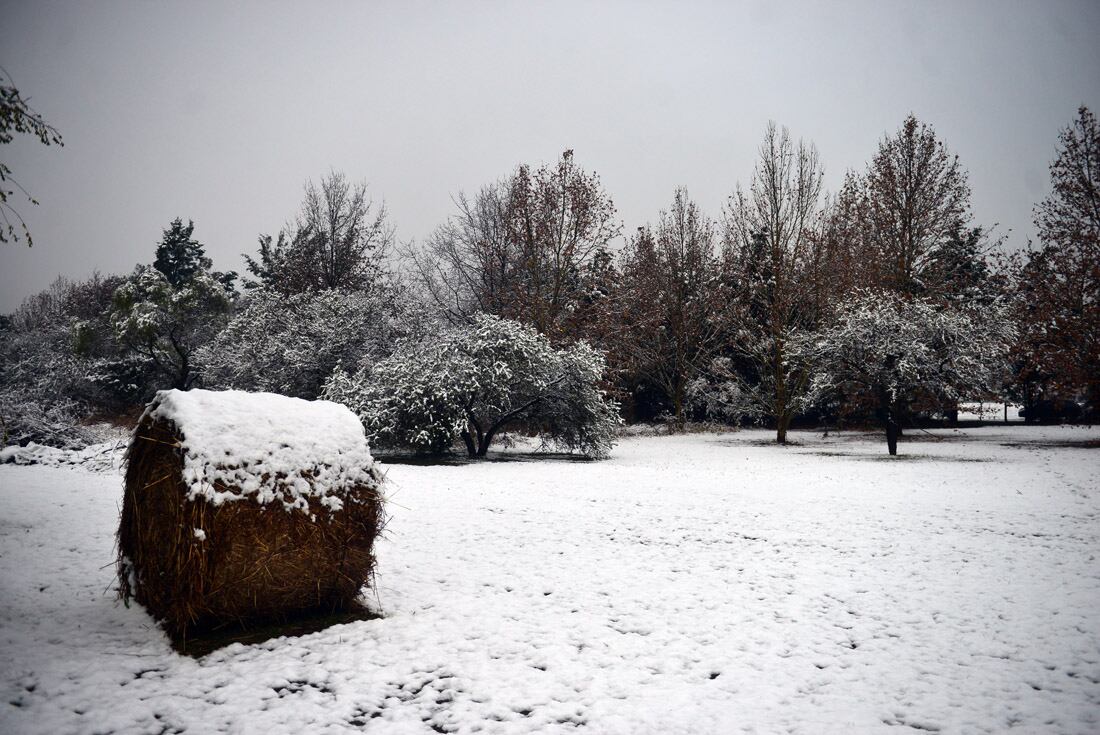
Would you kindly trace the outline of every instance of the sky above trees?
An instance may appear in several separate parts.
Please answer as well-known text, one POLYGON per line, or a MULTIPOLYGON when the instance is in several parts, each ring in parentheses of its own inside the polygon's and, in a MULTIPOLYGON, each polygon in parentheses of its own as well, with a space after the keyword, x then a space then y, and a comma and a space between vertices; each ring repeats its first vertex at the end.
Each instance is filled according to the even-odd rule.
POLYGON ((64 134, 65 148, 44 147, 27 138, 4 147, 3 158, 41 205, 20 207, 36 243, 0 248, 0 312, 8 312, 59 274, 81 278, 93 270, 126 272, 147 259, 167 221, 189 219, 217 268, 243 270, 240 253, 254 253, 258 234, 275 232, 297 213, 305 182, 336 169, 370 184, 368 195, 386 204, 398 241, 423 240, 455 210, 452 198, 511 174, 518 163, 549 164, 570 148, 583 168, 598 171, 628 234, 657 218, 677 187, 684 185, 707 214, 716 218, 738 181, 748 184, 762 132, 770 119, 818 146, 829 191, 838 190, 846 169, 863 169, 883 135, 895 131, 909 112, 932 125, 970 174, 975 224, 993 226, 1016 248, 1034 236, 1031 208, 1045 197, 1058 134, 1082 103, 1100 109, 1100 7, 1093 2, 808 4, 777 9, 770 4, 443 4, 415 3, 327 4, 109 3, 61 4, 0 2, 0 63, 36 110, 64 134))

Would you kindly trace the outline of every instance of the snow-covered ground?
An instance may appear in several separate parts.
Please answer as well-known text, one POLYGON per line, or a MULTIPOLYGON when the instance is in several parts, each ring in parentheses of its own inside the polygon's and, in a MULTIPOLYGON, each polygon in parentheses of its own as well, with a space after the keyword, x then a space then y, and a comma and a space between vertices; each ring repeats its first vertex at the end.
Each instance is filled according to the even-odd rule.
POLYGON ((1019 414, 1023 406, 1019 404, 1013 404, 981 402, 964 402, 959 405, 958 419, 964 421, 1013 422, 1021 422, 1025 419, 1019 414))
POLYGON ((882 438, 795 433, 799 446, 776 448, 764 432, 626 438, 605 462, 504 461, 448 466, 389 465, 392 520, 380 550, 378 601, 385 617, 251 646, 236 644, 197 660, 176 655, 142 609, 116 605, 113 593, 113 539, 121 494, 119 474, 61 467, 0 465, 0 733, 105 733, 496 732, 690 733, 773 732, 1099 732, 1100 704, 1100 430, 1010 426, 916 434, 889 460, 882 438))

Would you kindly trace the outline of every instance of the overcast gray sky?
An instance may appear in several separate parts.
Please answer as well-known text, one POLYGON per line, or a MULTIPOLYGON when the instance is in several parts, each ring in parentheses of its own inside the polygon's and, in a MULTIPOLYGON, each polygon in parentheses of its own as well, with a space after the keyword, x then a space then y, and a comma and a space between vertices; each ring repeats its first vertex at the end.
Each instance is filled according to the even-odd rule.
POLYGON ((833 190, 847 168, 862 168, 884 133, 894 132, 909 111, 932 124, 970 172, 976 223, 995 224, 1018 247, 1032 234, 1031 209, 1048 191, 1047 169, 1059 133, 1082 103, 1100 109, 1100 2, 600 3, 439 2, 275 3, 0 2, 0 62, 35 108, 63 132, 65 148, 46 148, 26 139, 0 148, 0 156, 42 205, 19 204, 36 244, 0 247, 0 312, 9 312, 56 277, 130 271, 137 262, 151 262, 160 233, 176 215, 195 220, 195 234, 221 269, 241 269, 240 252, 253 252, 258 233, 275 232, 298 210, 304 182, 334 169, 368 182, 375 200, 385 200, 400 240, 421 240, 453 211, 452 196, 506 175, 518 164, 551 162, 568 147, 582 166, 599 173, 629 233, 668 204, 680 184, 715 218, 737 181, 747 181, 765 125, 771 118, 818 146, 833 190))

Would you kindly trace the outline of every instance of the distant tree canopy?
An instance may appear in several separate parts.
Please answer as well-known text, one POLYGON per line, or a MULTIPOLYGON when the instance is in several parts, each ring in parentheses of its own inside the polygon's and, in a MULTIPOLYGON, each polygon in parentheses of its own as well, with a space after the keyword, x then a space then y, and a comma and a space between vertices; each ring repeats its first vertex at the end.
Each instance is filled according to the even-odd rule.
POLYGON ((381 294, 331 289, 288 294, 263 289, 251 294, 222 331, 201 349, 197 357, 206 386, 273 392, 308 399, 317 398, 324 384, 336 368, 354 372, 364 362, 370 363, 388 356, 396 339, 407 334, 397 306, 381 294))
POLYGON ((670 210, 660 212, 656 227, 641 227, 621 255, 621 280, 605 306, 617 328, 605 337, 608 352, 630 379, 657 386, 669 398, 671 413, 678 427, 682 427, 686 419, 688 385, 704 370, 725 336, 723 316, 728 295, 722 288, 721 270, 716 249, 718 236, 714 222, 704 215, 684 189, 676 189, 670 210))
POLYGON ((246 285, 253 287, 264 287, 287 293, 329 289, 366 290, 379 282, 383 271, 383 262, 393 242, 393 230, 387 222, 385 205, 376 206, 368 199, 366 183, 351 183, 343 173, 333 172, 322 178, 319 186, 310 181, 305 185, 305 197, 294 223, 280 233, 274 243, 270 235, 260 235, 258 259, 245 255, 247 270, 257 279, 246 285))
MULTIPOLYGON (((966 398, 1013 397, 1029 405, 1056 402, 1100 416, 1100 198, 1100 132, 1092 112, 1083 107, 1059 138, 1050 195, 1034 209, 1040 241, 1023 256, 996 255, 1002 239, 971 217, 968 173, 929 124, 911 115, 874 147, 864 170, 848 172, 838 193, 827 195, 817 149, 769 123, 748 181, 735 187, 718 221, 712 220, 682 188, 675 188, 670 205, 624 240, 612 199, 595 173, 582 168, 568 149, 551 165, 522 166, 471 195, 457 194, 455 211, 420 244, 407 243, 391 258, 395 235, 384 206, 371 203, 365 185, 334 171, 306 185, 300 209, 276 236, 261 235, 257 251, 248 256, 244 297, 234 289, 235 273, 215 271, 190 222, 177 218, 165 229, 151 266, 42 294, 0 325, 0 368, 18 379, 0 379, 0 393, 12 426, 50 426, 81 411, 138 402, 160 387, 233 387, 315 398, 320 392, 355 406, 375 441, 437 453, 458 442, 480 457, 503 430, 537 433, 556 445, 599 456, 610 444, 614 423, 612 396, 631 418, 665 420, 671 432, 698 418, 770 426, 781 443, 794 422, 882 423, 892 452, 904 424, 939 420, 966 398), (1005 337, 1015 335, 1012 372, 999 371, 1005 337)), ((43 132, 24 119, 22 131, 43 132)))
MULTIPOLYGON (((4 71, 4 79, 0 81, 0 145, 12 142, 16 134, 26 134, 34 136, 44 145, 64 145, 61 134, 30 106, 28 100, 24 98, 4 71)), ((9 166, 0 161, 0 220, 0 243, 17 242, 22 238, 26 240, 28 246, 33 246, 33 239, 22 217, 11 203, 12 196, 16 194, 16 188, 33 206, 38 204, 15 179, 9 166)))
POLYGON ((584 298, 585 270, 606 252, 611 241, 621 233, 621 226, 615 219, 615 206, 603 189, 598 176, 578 168, 571 150, 564 152, 556 165, 534 169, 522 164, 511 177, 482 188, 472 200, 460 193, 457 198, 458 213, 435 231, 422 248, 410 251, 415 274, 428 297, 454 323, 462 323, 479 311, 518 320, 555 339, 564 338, 577 329, 576 318, 584 298))

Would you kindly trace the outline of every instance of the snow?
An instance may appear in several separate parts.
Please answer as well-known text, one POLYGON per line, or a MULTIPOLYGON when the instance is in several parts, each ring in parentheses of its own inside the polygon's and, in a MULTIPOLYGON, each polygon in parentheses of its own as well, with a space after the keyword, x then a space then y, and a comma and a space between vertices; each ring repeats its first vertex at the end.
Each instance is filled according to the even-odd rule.
POLYGON ((499 461, 445 466, 389 465, 393 517, 379 546, 378 589, 369 596, 385 617, 250 646, 236 644, 195 660, 175 654, 142 608, 118 605, 113 596, 113 540, 122 488, 119 475, 68 468, 0 465, 0 733, 200 732, 205 733, 475 732, 714 733, 893 733, 924 730, 951 733, 1094 733, 1100 730, 1100 491, 1097 429, 1015 426, 915 433, 900 443, 901 457, 887 458, 881 436, 792 433, 796 446, 771 446, 768 432, 625 437, 606 462, 580 462, 502 453, 499 461))
MULTIPOLYGON (((268 393, 251 393, 242 391, 172 390, 159 392, 146 410, 147 416, 172 422, 181 432, 184 455, 183 475, 191 500, 201 498, 218 505, 248 497, 263 505, 279 500, 285 508, 309 512, 309 499, 314 498, 331 510, 341 509, 346 491, 357 486, 378 487, 380 480, 359 419, 347 407, 327 401, 310 401, 268 393)), ((139 430, 133 441, 142 440, 139 430)))
POLYGON ((1000 403, 964 402, 959 404, 959 410, 958 419, 966 421, 1003 421, 1007 412, 1008 422, 1016 422, 1023 421, 1023 417, 1019 413, 1023 406, 1016 404, 1008 404, 1000 403))
POLYGON ((66 450, 42 445, 32 442, 25 446, 12 445, 0 449, 0 464, 60 466, 78 466, 93 471, 105 471, 120 468, 124 454, 125 445, 121 440, 96 443, 79 450, 66 450))

